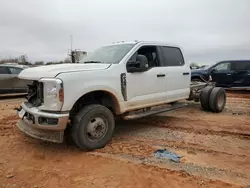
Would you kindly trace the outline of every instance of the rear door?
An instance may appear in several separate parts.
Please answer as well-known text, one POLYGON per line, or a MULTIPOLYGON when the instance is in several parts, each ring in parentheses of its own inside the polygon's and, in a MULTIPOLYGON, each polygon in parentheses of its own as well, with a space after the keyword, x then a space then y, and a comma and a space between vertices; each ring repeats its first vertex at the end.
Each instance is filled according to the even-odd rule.
POLYGON ((235 87, 250 87, 250 61, 236 61, 234 62, 233 63, 233 69, 234 71, 233 82, 232 86, 235 87))
POLYGON ((29 81, 23 79, 19 79, 18 77, 19 73, 24 69, 17 67, 9 67, 10 72, 13 79, 12 91, 13 90, 15 92, 27 92, 28 88, 27 83, 28 85, 29 81))
POLYGON ((163 59, 166 75, 166 85, 167 89, 166 90, 167 102, 175 101, 181 99, 188 98, 190 92, 191 72, 190 68, 188 64, 185 64, 183 56, 181 51, 178 47, 161 46, 161 52, 163 59))
POLYGON ((0 66, 0 94, 9 93, 13 92, 12 91, 13 80, 9 70, 8 67, 2 66, 0 66))
POLYGON ((247 74, 245 78, 245 83, 246 87, 250 87, 250 61, 248 61, 247 66, 247 74))
POLYGON ((222 62, 213 67, 213 72, 211 74, 213 83, 214 82, 216 82, 216 85, 222 87, 231 87, 233 80, 234 71, 232 69, 232 63, 230 62, 222 62))

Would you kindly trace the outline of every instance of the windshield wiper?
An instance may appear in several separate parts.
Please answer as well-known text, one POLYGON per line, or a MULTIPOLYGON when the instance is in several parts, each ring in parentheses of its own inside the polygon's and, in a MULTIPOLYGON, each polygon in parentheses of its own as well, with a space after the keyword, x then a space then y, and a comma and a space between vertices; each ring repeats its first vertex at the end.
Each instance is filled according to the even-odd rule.
POLYGON ((86 61, 83 63, 101 63, 101 61, 86 61))

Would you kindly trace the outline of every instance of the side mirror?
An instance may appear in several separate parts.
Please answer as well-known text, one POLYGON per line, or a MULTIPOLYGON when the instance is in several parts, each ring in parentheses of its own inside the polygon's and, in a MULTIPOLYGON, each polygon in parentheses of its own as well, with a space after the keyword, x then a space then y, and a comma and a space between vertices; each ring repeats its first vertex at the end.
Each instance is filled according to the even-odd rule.
POLYGON ((147 56, 141 55, 137 55, 136 60, 137 61, 129 61, 127 64, 127 71, 131 73, 136 72, 143 72, 147 70, 148 66, 148 61, 146 57, 147 56))
POLYGON ((217 69, 213 68, 210 70, 210 73, 214 73, 216 70, 217 69))

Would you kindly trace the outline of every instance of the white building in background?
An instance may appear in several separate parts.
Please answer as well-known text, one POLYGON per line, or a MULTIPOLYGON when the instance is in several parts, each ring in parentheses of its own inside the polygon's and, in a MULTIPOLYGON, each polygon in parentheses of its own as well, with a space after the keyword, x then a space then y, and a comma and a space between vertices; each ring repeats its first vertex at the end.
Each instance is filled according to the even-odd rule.
POLYGON ((71 52, 72 63, 78 63, 81 59, 87 55, 87 52, 85 51, 75 50, 71 52))

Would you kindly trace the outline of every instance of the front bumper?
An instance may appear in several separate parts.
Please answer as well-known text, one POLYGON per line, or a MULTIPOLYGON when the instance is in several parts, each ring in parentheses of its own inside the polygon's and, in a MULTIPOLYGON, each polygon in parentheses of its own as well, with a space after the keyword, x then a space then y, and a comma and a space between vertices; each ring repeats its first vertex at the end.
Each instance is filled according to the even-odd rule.
POLYGON ((21 119, 18 121, 17 126, 19 129, 28 135, 34 138, 38 139, 52 142, 61 143, 63 142, 64 132, 65 128, 66 129, 69 117, 69 113, 54 113, 44 112, 40 111, 37 107, 33 107, 30 103, 26 102, 21 103, 21 108, 22 109, 18 110, 18 114, 21 119))

